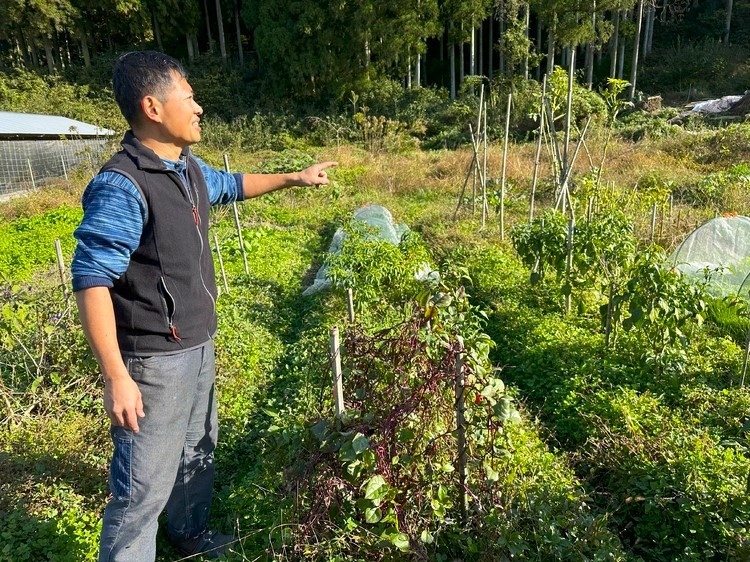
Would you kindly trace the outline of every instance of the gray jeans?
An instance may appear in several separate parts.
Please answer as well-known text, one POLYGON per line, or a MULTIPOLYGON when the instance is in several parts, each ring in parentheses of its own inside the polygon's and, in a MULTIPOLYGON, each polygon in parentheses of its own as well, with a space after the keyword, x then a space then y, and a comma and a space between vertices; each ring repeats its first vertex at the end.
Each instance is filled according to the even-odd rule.
POLYGON ((145 417, 139 420, 139 433, 119 427, 111 427, 111 435, 115 447, 110 470, 110 490, 112 496, 105 510, 100 541, 99 562, 145 562, 154 560, 159 514, 167 507, 168 533, 175 538, 191 538, 206 530, 214 480, 214 451, 218 434, 215 389, 215 363, 213 340, 201 346, 178 354, 132 358, 126 361, 130 373, 142 393, 145 417))

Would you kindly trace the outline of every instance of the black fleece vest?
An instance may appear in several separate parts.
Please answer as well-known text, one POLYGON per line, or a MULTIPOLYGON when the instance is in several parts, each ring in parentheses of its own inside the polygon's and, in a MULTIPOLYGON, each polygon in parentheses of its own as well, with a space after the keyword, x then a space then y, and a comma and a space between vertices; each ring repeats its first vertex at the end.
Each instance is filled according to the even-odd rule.
POLYGON ((117 171, 130 178, 140 191, 147 209, 147 215, 138 247, 132 255, 126 272, 115 282, 111 292, 116 320, 118 344, 123 353, 143 355, 169 353, 199 345, 213 337, 216 329, 216 290, 213 260, 208 240, 209 204, 206 182, 199 166, 185 148, 181 156, 187 160, 187 185, 176 171, 170 170, 152 150, 145 146, 129 131, 122 141, 122 149, 103 166, 101 171, 117 171))

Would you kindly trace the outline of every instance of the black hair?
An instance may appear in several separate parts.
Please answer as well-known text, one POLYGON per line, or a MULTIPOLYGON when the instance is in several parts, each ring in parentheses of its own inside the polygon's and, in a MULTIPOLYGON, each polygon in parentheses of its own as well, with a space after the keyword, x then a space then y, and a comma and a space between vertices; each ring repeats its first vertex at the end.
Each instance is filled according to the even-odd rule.
POLYGON ((115 63, 112 82, 115 99, 124 117, 131 125, 140 119, 140 102, 146 96, 151 95, 163 102, 173 84, 175 72, 181 78, 187 78, 187 73, 179 61, 168 55, 155 51, 134 51, 122 55, 115 63))

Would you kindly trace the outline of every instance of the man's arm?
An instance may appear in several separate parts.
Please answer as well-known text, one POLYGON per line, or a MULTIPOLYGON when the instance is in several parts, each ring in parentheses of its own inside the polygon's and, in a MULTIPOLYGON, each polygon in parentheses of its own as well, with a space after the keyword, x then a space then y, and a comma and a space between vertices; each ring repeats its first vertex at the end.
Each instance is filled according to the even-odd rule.
POLYGON ((104 397, 105 409, 113 425, 122 426, 135 432, 139 431, 138 418, 145 416, 140 392, 137 385, 130 376, 124 363, 117 342, 114 309, 108 287, 98 286, 80 290, 75 293, 81 323, 92 350, 103 374, 105 386, 104 397))
POLYGON ((243 185, 244 197, 247 199, 259 196, 269 192, 284 188, 295 186, 309 186, 328 185, 330 182, 327 175, 326 168, 337 166, 337 162, 323 162, 311 166, 301 171, 292 173, 280 174, 243 174, 243 185))

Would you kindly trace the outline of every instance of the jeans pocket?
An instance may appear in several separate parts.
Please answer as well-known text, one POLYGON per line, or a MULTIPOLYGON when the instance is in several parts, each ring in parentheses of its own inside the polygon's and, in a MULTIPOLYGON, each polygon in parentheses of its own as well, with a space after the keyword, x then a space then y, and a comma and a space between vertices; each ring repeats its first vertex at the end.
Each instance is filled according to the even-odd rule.
POLYGON ((131 495, 132 480, 131 475, 131 462, 133 441, 131 437, 118 435, 114 437, 115 447, 110 469, 110 489, 114 498, 121 500, 129 500, 131 495))

